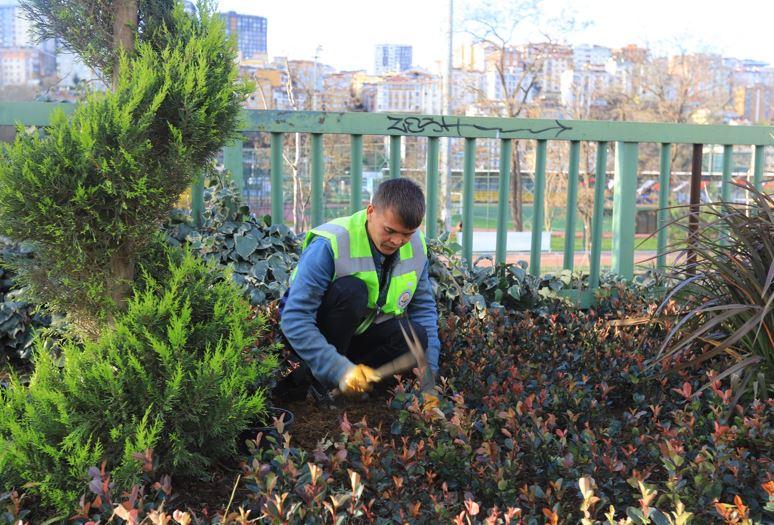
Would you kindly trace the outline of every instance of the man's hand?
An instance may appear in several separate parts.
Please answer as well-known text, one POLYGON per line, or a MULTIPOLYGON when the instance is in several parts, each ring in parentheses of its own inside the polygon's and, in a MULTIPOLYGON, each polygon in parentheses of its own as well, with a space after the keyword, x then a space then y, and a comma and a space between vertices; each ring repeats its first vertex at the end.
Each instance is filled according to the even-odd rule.
POLYGON ((438 397, 436 394, 429 392, 425 392, 422 394, 423 398, 422 409, 424 412, 428 412, 438 408, 440 402, 438 397))
POLYGON ((420 380, 421 388, 422 403, 421 405, 423 412, 431 412, 435 409, 439 409, 440 400, 435 388, 436 382, 435 374, 427 367, 424 372, 424 377, 420 380))
POLYGON ((371 389, 371 383, 377 382, 381 379, 375 370, 365 365, 360 364, 352 367, 341 378, 339 384, 339 389, 342 394, 349 395, 362 393, 371 389))

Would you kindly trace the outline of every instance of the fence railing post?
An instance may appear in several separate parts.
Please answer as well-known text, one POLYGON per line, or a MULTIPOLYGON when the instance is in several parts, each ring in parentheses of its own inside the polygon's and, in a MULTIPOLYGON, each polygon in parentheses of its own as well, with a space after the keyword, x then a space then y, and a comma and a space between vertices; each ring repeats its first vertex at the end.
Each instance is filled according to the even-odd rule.
POLYGON ((283 182, 283 133, 279 132, 271 132, 271 215, 273 224, 284 224, 283 182))
POLYGON ((545 177, 547 141, 540 138, 537 142, 536 150, 535 175, 533 197, 533 210, 532 233, 530 259, 530 273, 535 276, 540 276, 542 240, 542 236, 544 216, 545 177))
POLYGON ((438 192, 439 174, 438 170, 439 156, 439 137, 428 137, 427 162, 426 187, 426 208, 425 229, 427 238, 435 238, 437 234, 438 202, 438 192))
POLYGON ((577 207, 580 149, 580 141, 571 141, 570 148, 568 178, 568 187, 566 213, 565 240, 564 247, 564 268, 572 271, 574 267, 575 230, 577 207))
POLYGON ((323 134, 314 132, 311 136, 311 227, 316 227, 323 223, 323 210, 324 206, 323 193, 324 171, 323 146, 323 134))
POLYGON ((689 215, 688 220, 688 237, 687 242, 688 246, 687 255, 688 274, 694 274, 697 257, 694 247, 697 242, 697 237, 699 226, 699 218, 701 199, 701 188, 703 148, 703 144, 693 144, 692 151, 692 158, 690 188, 689 215))
POLYGON ((659 208, 657 218, 657 267, 662 270, 666 268, 666 252, 668 241, 668 236, 667 225, 670 214, 669 209, 670 201, 669 197, 670 193, 671 165, 671 143, 664 143, 661 145, 660 158, 659 187, 659 208))
POLYGON ((612 271, 629 280, 633 277, 635 240, 637 175, 638 167, 638 142, 616 142, 614 187, 613 222, 612 226, 613 232, 612 271))
POLYGON ((594 292, 599 286, 600 280, 601 258, 603 235, 602 236, 604 216, 607 160, 607 142, 597 142, 593 210, 591 229, 591 246, 589 288, 587 293, 581 295, 581 307, 590 307, 594 298, 594 292))
POLYGON ((390 178, 396 178, 400 177, 401 169, 401 135, 390 135, 390 178))
POLYGON ((473 267, 472 253, 474 212, 473 214, 474 198, 474 183, 475 167, 476 139, 472 138, 465 138, 464 149, 463 182, 462 196, 463 202, 462 224, 463 232, 463 257, 465 258, 469 268, 473 267))
POLYGON ((238 189, 242 197, 244 190, 243 149, 243 142, 241 139, 237 139, 224 147, 224 168, 231 172, 232 178, 238 189))
POLYGON ((197 228, 203 226, 204 194, 204 172, 199 170, 191 186, 191 205, 192 219, 194 224, 197 228))
POLYGON ((721 191, 721 200, 724 202, 730 202, 731 198, 731 186, 733 166, 733 145, 726 144, 723 148, 722 176, 721 191))
POLYGON ((362 161, 363 147, 363 139, 362 135, 351 135, 350 177, 351 190, 350 205, 350 212, 354 214, 362 208, 362 171, 363 165, 362 161))
POLYGON ((507 238, 508 230, 507 225, 509 209, 510 179, 510 174, 512 150, 512 139, 501 139, 499 171, 498 190, 497 226, 496 249, 496 255, 495 259, 496 263, 502 263, 506 262, 507 256, 507 238))
POLYGON ((764 145, 756 145, 754 148, 753 175, 753 185, 758 191, 762 190, 764 161, 764 145))

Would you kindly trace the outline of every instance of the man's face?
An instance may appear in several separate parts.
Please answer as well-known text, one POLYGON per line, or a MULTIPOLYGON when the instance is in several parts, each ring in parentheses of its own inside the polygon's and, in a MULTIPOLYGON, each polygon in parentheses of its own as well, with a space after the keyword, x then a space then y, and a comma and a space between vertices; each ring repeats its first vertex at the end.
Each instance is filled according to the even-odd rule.
POLYGON ((367 209, 368 231, 372 241, 378 250, 384 255, 391 255, 401 248, 404 244, 408 243, 411 237, 416 231, 416 229, 407 229, 391 207, 385 208, 378 208, 370 204, 367 209))

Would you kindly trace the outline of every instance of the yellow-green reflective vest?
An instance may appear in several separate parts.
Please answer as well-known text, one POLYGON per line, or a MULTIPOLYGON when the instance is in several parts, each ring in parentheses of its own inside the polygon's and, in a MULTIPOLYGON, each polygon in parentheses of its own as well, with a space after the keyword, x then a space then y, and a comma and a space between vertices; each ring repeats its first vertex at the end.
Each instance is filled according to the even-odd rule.
POLYGON ((399 257, 392 269, 384 305, 378 305, 379 289, 379 278, 374 263, 366 227, 366 210, 362 210, 352 215, 335 219, 308 231, 303 246, 304 250, 316 236, 327 238, 333 251, 335 271, 334 279, 352 275, 362 280, 367 285, 369 314, 357 329, 356 334, 362 333, 374 322, 378 324, 404 312, 413 296, 427 259, 427 247, 424 237, 420 231, 415 232, 408 243, 401 247, 398 252, 399 257))

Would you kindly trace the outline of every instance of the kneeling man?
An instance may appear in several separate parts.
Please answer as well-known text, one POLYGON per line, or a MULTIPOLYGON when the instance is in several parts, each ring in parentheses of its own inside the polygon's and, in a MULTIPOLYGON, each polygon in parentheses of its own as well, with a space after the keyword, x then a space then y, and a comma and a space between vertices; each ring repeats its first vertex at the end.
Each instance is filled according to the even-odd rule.
MULTIPOLYGON (((429 370, 434 378, 437 373, 440 345, 437 330, 438 314, 428 274, 427 249, 423 234, 419 230, 425 211, 425 200, 421 188, 410 179, 400 178, 381 182, 368 207, 350 216, 335 219, 311 230, 306 236, 301 257, 292 279, 292 283, 281 303, 281 329, 299 362, 298 367, 277 389, 279 396, 306 395, 308 388, 320 399, 320 395, 336 387, 345 395, 366 392, 377 379, 374 369, 409 351, 399 323, 410 323, 426 352, 429 370)), ((438 403, 431 392, 433 380, 424 385, 432 405, 438 403)))

